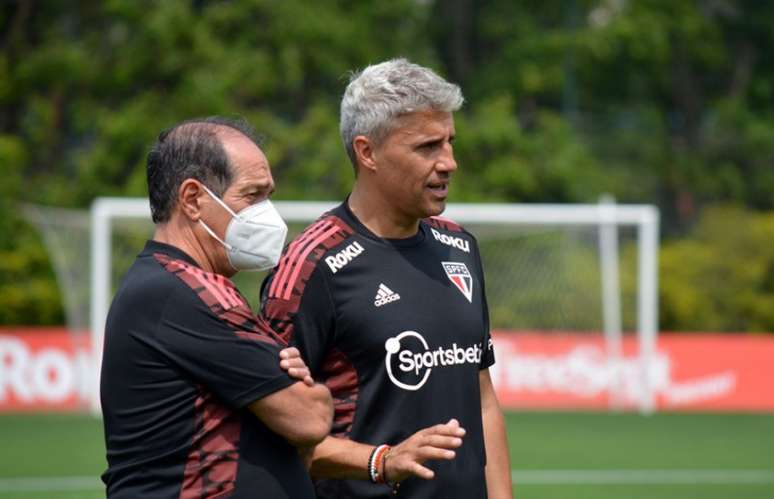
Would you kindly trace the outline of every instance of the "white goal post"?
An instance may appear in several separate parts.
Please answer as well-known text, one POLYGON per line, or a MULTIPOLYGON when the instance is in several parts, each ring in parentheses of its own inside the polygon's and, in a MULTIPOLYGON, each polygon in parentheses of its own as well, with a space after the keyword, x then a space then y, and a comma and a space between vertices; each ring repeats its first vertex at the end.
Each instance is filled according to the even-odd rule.
MULTIPOLYGON (((641 413, 650 414, 655 410, 655 391, 652 385, 652 368, 655 355, 658 329, 657 276, 657 260, 659 240, 659 213, 656 207, 649 205, 620 205, 604 198, 599 204, 473 204, 449 203, 443 216, 463 224, 511 224, 521 226, 586 226, 598 228, 602 295, 602 320, 609 362, 615 370, 623 357, 620 295, 618 269, 618 226, 633 226, 637 232, 637 321, 639 374, 642 385, 641 396, 638 405, 641 413)), ((150 220, 150 210, 147 198, 97 198, 91 206, 91 274, 90 315, 94 370, 91 408, 96 413, 100 413, 99 382, 105 321, 112 293, 111 270, 111 244, 112 222, 114 218, 130 218, 150 220)), ((340 202, 274 201, 275 206, 287 222, 312 222, 324 212, 336 206, 340 202)), ((611 408, 619 408, 620 398, 612 387, 611 408)))

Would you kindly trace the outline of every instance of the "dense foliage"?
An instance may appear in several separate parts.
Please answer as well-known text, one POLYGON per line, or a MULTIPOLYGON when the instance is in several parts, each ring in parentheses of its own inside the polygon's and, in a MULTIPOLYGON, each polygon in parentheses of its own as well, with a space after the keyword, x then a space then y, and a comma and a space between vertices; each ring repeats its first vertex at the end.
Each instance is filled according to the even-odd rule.
POLYGON ((61 323, 61 302, 40 236, 19 214, 19 202, 85 208, 96 195, 145 195, 144 154, 159 130, 184 118, 212 114, 245 115, 267 138, 265 150, 275 170, 279 199, 337 199, 347 191, 352 175, 337 133, 337 105, 349 70, 401 54, 433 68, 462 85, 468 103, 457 116, 459 173, 453 191, 453 201, 592 202, 602 193, 613 193, 620 202, 654 202, 663 210, 662 287, 663 329, 774 330, 774 314, 767 312, 774 252, 765 242, 774 239, 774 227, 763 211, 774 209, 774 67, 764 62, 774 47, 774 3, 749 0, 489 0, 394 0, 389 2, 356 0, 167 0, 160 2, 125 0, 9 0, 0 9, 0 323, 61 323), (718 203, 737 206, 702 215, 708 206, 718 203))

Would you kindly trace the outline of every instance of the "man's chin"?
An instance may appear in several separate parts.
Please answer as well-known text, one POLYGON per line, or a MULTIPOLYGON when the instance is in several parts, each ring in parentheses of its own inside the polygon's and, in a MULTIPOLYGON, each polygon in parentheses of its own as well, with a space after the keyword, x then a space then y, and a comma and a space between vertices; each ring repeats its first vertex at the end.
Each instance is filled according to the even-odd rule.
POLYGON ((425 205, 424 218, 427 218, 433 216, 438 216, 442 214, 445 210, 446 206, 446 201, 444 200, 442 201, 436 200, 432 202, 425 205))

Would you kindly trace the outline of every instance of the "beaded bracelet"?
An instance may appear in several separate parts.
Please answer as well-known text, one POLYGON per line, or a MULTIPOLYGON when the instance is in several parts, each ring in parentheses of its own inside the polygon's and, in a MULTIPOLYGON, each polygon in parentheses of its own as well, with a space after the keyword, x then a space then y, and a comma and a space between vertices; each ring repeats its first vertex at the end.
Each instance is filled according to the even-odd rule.
POLYGON ((382 459, 385 453, 390 449, 390 445, 383 444, 374 448, 369 458, 368 469, 370 480, 374 483, 383 483, 379 474, 382 459))
POLYGON ((391 451, 391 447, 387 445, 382 445, 380 450, 376 452, 374 459, 374 466, 376 479, 376 483, 384 483, 383 472, 383 464, 382 466, 383 458, 391 451))

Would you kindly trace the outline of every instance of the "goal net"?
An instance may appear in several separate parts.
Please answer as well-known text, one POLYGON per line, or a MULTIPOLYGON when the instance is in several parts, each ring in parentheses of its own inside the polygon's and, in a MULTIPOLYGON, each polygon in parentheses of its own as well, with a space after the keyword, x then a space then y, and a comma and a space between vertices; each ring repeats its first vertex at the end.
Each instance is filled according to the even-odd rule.
MULTIPOLYGON (((616 373, 622 363, 622 337, 627 334, 636 335, 638 388, 636 399, 626 401, 611 387, 610 408, 634 405, 645 414, 654 410, 655 398, 651 382, 657 330, 657 280, 658 212, 654 207, 643 205, 617 205, 605 200, 599 204, 573 205, 449 204, 444 216, 463 225, 477 237, 483 258, 492 330, 548 334, 577 333, 602 336, 609 366, 616 373)), ((38 225, 49 234, 45 239, 52 253, 66 305, 68 326, 77 330, 90 329, 94 351, 94 381, 98 375, 105 319, 111 298, 120 279, 153 231, 147 199, 100 198, 93 203, 88 224, 84 224, 82 214, 49 211, 38 217, 38 225)), ((277 201, 275 205, 288 223, 290 239, 325 211, 335 206, 337 202, 299 202, 277 201)), ((235 275, 236 284, 254 306, 258 303, 259 287, 265 273, 246 272, 235 275)), ((92 410, 99 411, 98 382, 92 385, 92 410)))

